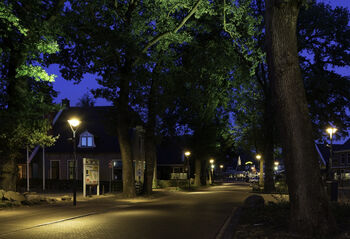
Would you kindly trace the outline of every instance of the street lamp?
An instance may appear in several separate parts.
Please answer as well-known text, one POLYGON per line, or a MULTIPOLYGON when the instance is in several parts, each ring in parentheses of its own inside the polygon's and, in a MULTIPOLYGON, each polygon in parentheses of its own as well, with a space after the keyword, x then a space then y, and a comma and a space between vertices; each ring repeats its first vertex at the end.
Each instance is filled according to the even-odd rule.
POLYGON ((330 154, 328 166, 328 177, 329 179, 333 179, 332 174, 332 165, 333 161, 332 163, 333 151, 333 136, 337 130, 337 129, 333 127, 328 127, 330 128, 326 128, 328 129, 326 130, 330 137, 330 154))
POLYGON ((73 158, 74 156, 73 165, 73 205, 76 206, 76 168, 77 162, 76 164, 77 159, 76 154, 76 132, 81 122, 79 119, 73 118, 67 121, 73 133, 73 158))
POLYGON ((213 175, 214 167, 215 167, 214 164, 215 161, 212 157, 209 161, 211 168, 211 175, 210 180, 211 178, 210 182, 211 180, 210 184, 213 184, 214 178, 214 173, 213 175))
POLYGON ((185 151, 184 156, 185 154, 187 166, 188 173, 187 171, 188 175, 187 176, 188 178, 188 189, 190 189, 190 166, 189 157, 191 154, 191 152, 189 151, 185 151))
POLYGON ((274 170, 277 171, 278 171, 279 163, 278 161, 275 161, 274 164, 275 165, 274 170))
POLYGON ((256 157, 256 159, 260 161, 260 166, 259 181, 259 185, 262 186, 263 186, 264 182, 264 174, 263 176, 264 168, 263 170, 264 166, 264 162, 262 156, 259 154, 257 154, 256 157))
POLYGON ((332 174, 332 170, 333 146, 333 136, 336 132, 338 130, 334 127, 330 127, 326 130, 330 137, 330 155, 329 159, 328 166, 327 174, 328 180, 332 180, 328 182, 327 183, 328 186, 330 182, 330 197, 331 201, 337 201, 338 195, 338 182, 335 180, 333 180, 334 178, 332 174))

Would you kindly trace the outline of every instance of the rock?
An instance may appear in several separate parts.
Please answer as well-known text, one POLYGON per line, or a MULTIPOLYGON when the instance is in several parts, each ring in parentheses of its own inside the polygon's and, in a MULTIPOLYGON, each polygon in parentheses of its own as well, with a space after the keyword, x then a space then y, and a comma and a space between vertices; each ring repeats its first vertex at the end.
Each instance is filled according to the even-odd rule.
POLYGON ((59 200, 55 199, 57 198, 52 197, 48 197, 47 196, 46 201, 50 203, 53 203, 59 200))
POLYGON ((6 191, 8 192, 5 192, 4 197, 5 200, 14 201, 16 201, 21 202, 26 200, 26 198, 21 194, 17 192, 10 191, 6 191))
POLYGON ((72 198, 69 196, 66 195, 61 197, 62 201, 70 201, 72 198))
POLYGON ((259 208, 264 207, 264 204, 265 202, 263 197, 258 195, 253 195, 248 197, 247 197, 244 202, 244 207, 247 208, 259 208))
POLYGON ((34 194, 26 194, 25 196, 27 203, 31 205, 32 204, 36 204, 40 203, 40 202, 42 198, 40 195, 34 194))
POLYGON ((5 193, 5 191, 1 189, 0 190, 0 200, 2 200, 5 193))

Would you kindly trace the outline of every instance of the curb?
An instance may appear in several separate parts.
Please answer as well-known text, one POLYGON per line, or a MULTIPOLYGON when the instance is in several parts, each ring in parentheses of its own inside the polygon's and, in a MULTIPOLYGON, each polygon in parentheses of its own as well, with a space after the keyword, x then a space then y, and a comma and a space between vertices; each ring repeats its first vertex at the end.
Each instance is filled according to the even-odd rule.
POLYGON ((236 227, 239 221, 240 215, 241 217, 242 207, 237 207, 237 208, 233 210, 231 214, 226 220, 224 224, 220 230, 215 238, 216 239, 231 239, 234 237, 236 229, 236 227))

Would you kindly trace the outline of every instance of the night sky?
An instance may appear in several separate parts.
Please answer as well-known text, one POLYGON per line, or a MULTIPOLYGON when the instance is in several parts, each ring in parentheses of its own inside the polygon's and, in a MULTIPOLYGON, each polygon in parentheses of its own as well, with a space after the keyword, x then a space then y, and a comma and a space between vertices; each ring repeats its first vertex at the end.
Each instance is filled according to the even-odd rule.
MULTIPOLYGON (((87 93, 92 89, 98 88, 99 86, 96 81, 96 77, 93 75, 87 74, 82 81, 78 84, 74 84, 73 82, 64 80, 61 76, 59 72, 59 65, 51 65, 48 70, 48 73, 57 75, 56 81, 54 83, 54 89, 59 92, 58 96, 54 102, 60 103, 63 98, 68 98, 71 102, 71 106, 75 106, 81 97, 86 93, 87 93)), ((340 6, 346 7, 350 10, 350 0, 318 0, 318 2, 323 2, 332 5, 333 7, 340 6)), ((350 76, 350 66, 346 66, 348 67, 333 69, 337 72, 341 74, 350 76)), ((104 99, 96 99, 96 106, 110 105, 112 104, 104 99)))

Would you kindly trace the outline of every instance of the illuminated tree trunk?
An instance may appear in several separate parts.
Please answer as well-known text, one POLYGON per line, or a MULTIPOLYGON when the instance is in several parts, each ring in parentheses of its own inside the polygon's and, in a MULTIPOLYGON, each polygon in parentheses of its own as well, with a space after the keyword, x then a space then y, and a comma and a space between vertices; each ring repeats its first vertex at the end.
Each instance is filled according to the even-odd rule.
POLYGON ((202 172, 201 174, 202 169, 201 164, 202 166, 201 161, 201 159, 199 157, 195 157, 195 174, 194 185, 196 186, 200 186, 201 184, 201 180, 202 172))
POLYGON ((129 120, 130 122, 128 109, 129 97, 129 85, 128 74, 125 74, 125 78, 121 79, 120 91, 120 95, 118 105, 118 110, 117 131, 120 148, 121 152, 122 162, 122 170, 123 188, 123 192, 124 196, 128 198, 132 198, 136 196, 135 185, 135 178, 132 160, 133 160, 132 153, 132 147, 131 140, 129 134, 129 129, 130 127, 129 120))
POLYGON ((298 58, 296 30, 297 20, 301 1, 293 0, 266 0, 266 23, 267 51, 269 72, 276 101, 277 119, 278 128, 283 147, 291 207, 290 222, 290 230, 305 235, 315 237, 325 237, 330 236, 335 229, 336 225, 329 206, 329 202, 321 180, 320 174, 319 165, 312 135, 312 127, 303 83, 298 58))
POLYGON ((148 196, 152 193, 154 173, 154 169, 156 160, 156 155, 155 134, 156 116, 155 107, 156 85, 156 79, 152 79, 149 97, 148 98, 148 119, 146 127, 145 148, 145 159, 146 163, 145 178, 145 192, 148 196))

